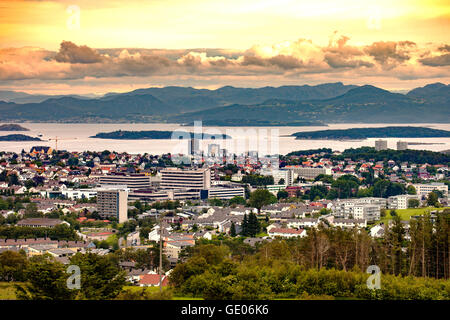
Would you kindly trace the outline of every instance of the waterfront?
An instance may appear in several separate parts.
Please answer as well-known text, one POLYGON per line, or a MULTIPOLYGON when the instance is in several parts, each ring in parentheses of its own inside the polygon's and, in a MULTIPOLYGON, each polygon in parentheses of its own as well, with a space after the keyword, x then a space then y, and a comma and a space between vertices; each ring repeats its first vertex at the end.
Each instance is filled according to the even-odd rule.
MULTIPOLYGON (((55 148, 55 140, 49 140, 58 137, 58 149, 72 151, 94 151, 113 150, 119 152, 161 154, 179 150, 180 141, 162 140, 120 140, 89 138, 100 132, 109 132, 119 130, 139 131, 144 130, 169 130, 193 131, 193 127, 183 127, 177 124, 155 123, 150 124, 146 123, 91 124, 79 123, 74 124, 62 123, 19 123, 23 126, 31 130, 26 132, 19 132, 1 131, 0 135, 19 133, 35 137, 42 134, 41 139, 48 141, 12 142, 0 141, 0 151, 10 151, 19 152, 24 148, 27 152, 33 145, 46 145, 55 148)), ((203 132, 211 132, 215 129, 230 135, 233 139, 232 143, 236 144, 244 142, 246 148, 250 150, 264 150, 265 146, 269 152, 276 149, 271 147, 278 136, 278 150, 282 155, 292 151, 321 148, 326 147, 341 151, 348 148, 354 148, 362 146, 374 146, 375 137, 363 140, 297 140, 289 135, 295 132, 334 129, 341 129, 371 127, 398 126, 408 126, 428 127, 436 129, 450 130, 450 124, 372 124, 360 123, 358 124, 332 124, 327 127, 310 126, 302 127, 203 127, 203 132)), ((395 148, 398 140, 424 144, 409 145, 411 149, 439 151, 450 149, 450 138, 386 138, 389 148, 395 148)), ((211 140, 204 140, 202 149, 207 151, 207 144, 215 142, 211 140)), ((221 142, 221 146, 226 147, 225 142, 221 142)), ((182 150, 187 150, 187 144, 183 144, 186 148, 182 150)))

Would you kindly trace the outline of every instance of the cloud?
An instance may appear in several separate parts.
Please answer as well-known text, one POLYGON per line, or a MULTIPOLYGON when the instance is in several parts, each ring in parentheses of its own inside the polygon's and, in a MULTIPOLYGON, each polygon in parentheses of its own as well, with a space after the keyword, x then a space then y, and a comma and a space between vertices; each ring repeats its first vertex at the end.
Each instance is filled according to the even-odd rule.
POLYGON ((72 42, 68 41, 63 41, 60 45, 59 52, 55 55, 55 60, 59 62, 77 63, 88 64, 93 63, 97 63, 102 61, 102 56, 95 50, 88 47, 84 45, 78 46, 72 42))
POLYGON ((398 42, 390 41, 387 42, 381 41, 379 42, 375 42, 371 45, 365 47, 364 50, 368 55, 373 57, 375 61, 383 65, 388 66, 396 65, 405 61, 409 60, 411 57, 410 53, 410 49, 416 46, 415 42, 407 41, 402 41, 398 42))
POLYGON ((446 54, 432 57, 425 58, 418 60, 423 64, 429 66, 437 67, 444 66, 449 66, 450 64, 450 53, 446 54))
POLYGON ((339 81, 343 78, 371 77, 405 79, 414 79, 427 78, 431 75, 449 77, 450 54, 446 53, 450 46, 446 44, 419 46, 411 41, 381 41, 361 46, 351 45, 350 37, 334 34, 327 46, 320 46, 307 39, 299 39, 295 41, 287 41, 272 45, 256 45, 246 50, 208 49, 156 49, 122 48, 96 49, 66 41, 62 42, 58 51, 54 52, 39 48, 0 48, 0 78, 1 82, 28 80, 44 81, 55 80, 60 81, 82 79, 106 79, 126 77, 162 79, 198 79, 195 81, 209 81, 221 78, 251 78, 257 79, 278 77, 288 79, 304 79, 315 74, 327 81, 339 81))

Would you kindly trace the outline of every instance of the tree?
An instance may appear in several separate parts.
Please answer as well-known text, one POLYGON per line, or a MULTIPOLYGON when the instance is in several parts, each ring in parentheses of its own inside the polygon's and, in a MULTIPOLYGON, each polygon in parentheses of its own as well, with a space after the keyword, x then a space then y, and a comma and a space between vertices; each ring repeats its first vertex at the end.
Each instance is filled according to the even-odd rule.
POLYGON ((15 285, 16 291, 16 295, 19 300, 69 300, 74 298, 76 292, 71 290, 67 286, 67 280, 69 276, 63 264, 55 261, 48 254, 43 256, 38 256, 30 261, 25 272, 26 283, 15 285))
POLYGON ((282 178, 278 181, 278 185, 284 185, 285 184, 285 180, 286 179, 282 178))
POLYGON ((427 197, 427 199, 426 201, 428 206, 437 207, 439 207, 440 204, 438 200, 438 195, 434 192, 430 192, 427 197))
POLYGON ((246 213, 245 213, 243 218, 241 230, 241 235, 244 236, 248 236, 248 218, 246 213))
POLYGON ((122 290, 122 288, 126 283, 125 277, 126 275, 125 271, 121 270, 108 256, 101 256, 90 252, 85 254, 77 253, 70 260, 70 264, 80 266, 81 276, 81 288, 78 290, 76 298, 79 299, 91 299, 102 300, 115 298, 122 290))
POLYGON ((408 202, 408 208, 416 208, 420 206, 420 201, 417 199, 409 199, 408 202))
POLYGON ((236 232, 236 227, 234 222, 232 222, 230 228, 230 235, 231 237, 235 237, 237 235, 236 232))
POLYGON ((244 205, 246 204, 246 200, 242 197, 240 196, 237 196, 233 197, 233 198, 229 200, 229 204, 232 205, 234 204, 239 205, 244 205))
POLYGON ((11 251, 5 251, 0 254, 0 281, 22 281, 26 280, 24 275, 27 265, 27 259, 24 251, 19 252, 11 251))
POLYGON ((410 185, 406 188, 407 194, 412 195, 416 195, 417 193, 415 187, 412 185, 410 185))
POLYGON ((288 198, 289 195, 287 191, 285 190, 281 190, 279 191, 278 191, 277 195, 277 199, 280 200, 280 199, 284 199, 288 198))
POLYGON ((258 209, 258 213, 264 205, 270 205, 268 204, 276 203, 277 201, 276 197, 266 189, 258 189, 256 190, 250 194, 249 204, 253 207, 258 209))
POLYGON ((251 211, 248 217, 248 235, 252 237, 255 237, 258 232, 259 234, 260 229, 260 225, 256 215, 252 212, 251 211))

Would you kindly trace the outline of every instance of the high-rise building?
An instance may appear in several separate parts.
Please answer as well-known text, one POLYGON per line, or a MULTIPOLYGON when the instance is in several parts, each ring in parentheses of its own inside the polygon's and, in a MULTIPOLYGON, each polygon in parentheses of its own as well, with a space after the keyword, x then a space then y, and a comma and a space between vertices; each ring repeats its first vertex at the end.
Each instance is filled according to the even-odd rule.
POLYGON ((208 147, 208 156, 211 157, 218 157, 223 155, 220 155, 220 145, 218 144, 209 144, 208 147))
POLYGON ((408 142, 404 141, 398 141, 397 144, 397 150, 407 150, 408 148, 408 142))
POLYGON ((128 220, 128 214, 127 216, 128 206, 128 195, 129 189, 124 186, 116 185, 118 186, 113 186, 101 188, 97 189, 97 207, 99 214, 102 218, 108 218, 113 217, 117 218, 119 223, 122 223, 128 220))
POLYGON ((189 141, 188 148, 188 154, 191 155, 195 155, 199 153, 199 139, 193 138, 192 137, 189 141))
POLYGON ((161 171, 161 188, 166 189, 207 189, 211 187, 211 171, 209 168, 191 169, 167 168, 162 170, 161 171))
POLYGON ((376 151, 384 150, 388 149, 387 144, 387 140, 376 140, 375 143, 375 147, 376 151))

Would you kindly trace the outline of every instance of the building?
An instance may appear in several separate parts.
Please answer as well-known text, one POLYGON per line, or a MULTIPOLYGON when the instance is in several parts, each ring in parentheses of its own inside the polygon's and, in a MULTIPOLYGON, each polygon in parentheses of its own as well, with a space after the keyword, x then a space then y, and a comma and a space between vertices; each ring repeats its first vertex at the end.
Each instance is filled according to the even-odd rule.
POLYGON ((150 188, 156 184, 157 178, 144 174, 127 174, 115 173, 117 174, 105 175, 99 177, 99 182, 102 186, 119 185, 124 185, 131 190, 140 189, 145 189, 150 188))
POLYGON ((387 144, 387 140, 376 140, 375 143, 375 147, 376 151, 384 150, 388 149, 387 144))
POLYGON ((269 176, 271 175, 274 179, 274 185, 278 185, 281 179, 284 180, 283 185, 287 185, 288 186, 292 185, 294 180, 293 176, 293 172, 292 170, 284 169, 280 169, 276 170, 263 170, 259 173, 262 175, 269 176))
POLYGON ((207 189, 211 187, 211 171, 209 168, 191 169, 168 168, 161 170, 161 189, 195 189, 199 190, 203 189, 207 189))
POLYGON ((245 198, 245 188, 240 186, 226 185, 222 185, 224 186, 218 186, 212 187, 208 189, 201 190, 200 194, 200 198, 203 199, 211 198, 226 199, 231 199, 237 196, 245 198))
POLYGON ((221 149, 219 144, 209 144, 208 147, 208 156, 211 157, 221 157, 223 156, 223 152, 221 155, 221 149))
POLYGON ((97 207, 99 215, 103 218, 117 217, 119 224, 128 220, 127 212, 128 208, 128 194, 129 190, 124 186, 112 186, 109 188, 101 188, 97 189, 97 207))
POLYGON ((293 174, 292 179, 295 179, 297 177, 308 179, 313 179, 317 177, 318 175, 323 174, 329 175, 333 174, 331 168, 325 167, 306 167, 297 165, 293 165, 291 166, 285 166, 284 168, 288 170, 292 171, 293 174))
POLYGON ((398 141, 397 144, 397 150, 407 150, 408 148, 408 142, 404 141, 398 141))
POLYGON ((194 155, 199 154, 199 149, 200 151, 199 144, 199 139, 193 138, 192 137, 189 141, 188 148, 188 154, 190 155, 194 155))
POLYGON ((274 237, 290 238, 297 237, 305 237, 306 235, 306 230, 302 229, 299 230, 287 228, 278 228, 274 227, 276 228, 272 228, 268 231, 268 235, 273 238, 274 237))
POLYGON ((376 205, 373 205, 367 204, 365 205, 356 205, 352 207, 352 213, 353 219, 360 220, 365 220, 369 222, 374 222, 380 219, 380 206, 376 205))
POLYGON ((53 151, 51 147, 47 146, 33 146, 30 150, 30 154, 36 155, 37 154, 51 154, 53 151))
POLYGON ((424 198, 430 193, 435 190, 441 191, 443 193, 444 197, 448 197, 448 187, 446 184, 442 183, 431 183, 429 184, 415 184, 413 185, 416 190, 417 195, 418 195, 422 198, 424 198))
POLYGON ((333 215, 338 217, 358 219, 364 219, 371 223, 380 219, 380 212, 382 208, 386 208, 386 199, 371 197, 366 198, 339 200, 333 203, 332 209, 333 215))
POLYGON ((148 202, 158 201, 175 200, 196 200, 200 199, 200 190, 196 189, 166 189, 164 190, 134 190, 129 193, 128 197, 130 201, 138 200, 148 202))
POLYGON ((408 207, 408 201, 411 199, 418 199, 419 201, 419 196, 415 195, 409 195, 405 194, 407 195, 402 195, 392 196, 388 198, 388 209, 396 209, 394 210, 401 209, 407 209, 408 207))
POLYGON ((21 220, 15 225, 23 227, 39 227, 52 228, 56 226, 66 222, 63 221, 58 219, 38 218, 29 218, 21 220))

